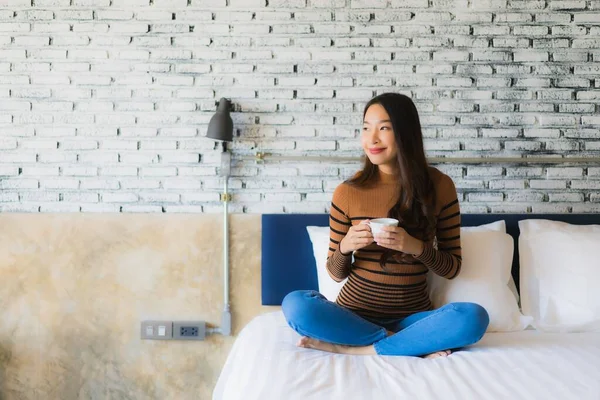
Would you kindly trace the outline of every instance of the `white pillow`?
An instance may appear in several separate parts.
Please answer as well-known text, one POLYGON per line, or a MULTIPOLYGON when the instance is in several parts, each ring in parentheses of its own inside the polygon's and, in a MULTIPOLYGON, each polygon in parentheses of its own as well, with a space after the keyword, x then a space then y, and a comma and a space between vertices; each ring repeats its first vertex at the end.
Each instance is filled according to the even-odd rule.
POLYGON ((478 227, 461 227, 462 266, 459 275, 452 280, 441 277, 430 271, 428 277, 430 288, 430 295, 433 305, 436 309, 451 302, 471 302, 479 304, 487 310, 490 317, 490 322, 487 331, 492 332, 517 331, 524 330, 531 322, 532 318, 521 314, 517 301, 509 285, 512 280, 511 269, 514 246, 513 238, 505 232, 482 229, 478 227))
POLYGON ((461 227, 461 232, 477 232, 490 231, 501 232, 506 233, 506 224, 504 220, 500 220, 494 222, 482 225, 474 226, 461 227))
MULTIPOLYGON (((506 225, 504 220, 500 220, 494 222, 482 225, 477 226, 461 227, 461 232, 473 232, 490 231, 494 231, 506 233, 506 225)), ((508 285, 518 304, 520 300, 519 296, 513 276, 511 275, 508 285)))
POLYGON ((557 221, 532 219, 519 221, 520 234, 519 238, 521 294, 523 310, 526 314, 533 316, 535 328, 542 331, 567 332, 600 331, 600 225, 575 225, 557 221))
POLYGON ((316 264, 319 292, 325 296, 329 300, 334 302, 347 279, 345 279, 341 282, 336 282, 329 275, 326 269, 326 265, 329 245, 330 234, 330 230, 329 226, 322 227, 320 226, 307 226, 306 228, 313 246, 313 253, 316 264))

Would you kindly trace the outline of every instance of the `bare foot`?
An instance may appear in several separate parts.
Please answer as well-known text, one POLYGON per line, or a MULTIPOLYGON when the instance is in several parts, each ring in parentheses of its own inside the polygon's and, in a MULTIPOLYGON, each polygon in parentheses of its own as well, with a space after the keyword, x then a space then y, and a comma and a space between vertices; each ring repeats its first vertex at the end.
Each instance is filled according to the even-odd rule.
POLYGON ((318 340, 313 338, 307 337, 302 337, 299 341, 297 345, 300 347, 324 351, 328 352, 341 354, 364 355, 372 355, 376 354, 373 346, 350 346, 338 345, 318 340))
POLYGON ((422 358, 427 359, 432 359, 440 357, 446 357, 452 353, 452 351, 450 350, 446 350, 442 351, 436 352, 423 356, 422 357, 422 358))

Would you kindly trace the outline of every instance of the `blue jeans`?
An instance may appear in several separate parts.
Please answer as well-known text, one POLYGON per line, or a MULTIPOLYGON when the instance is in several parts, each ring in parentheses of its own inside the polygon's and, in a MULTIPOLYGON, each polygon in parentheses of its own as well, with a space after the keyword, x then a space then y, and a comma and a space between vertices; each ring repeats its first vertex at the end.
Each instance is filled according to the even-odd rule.
POLYGON ((364 346, 373 345, 378 355, 420 356, 448 349, 455 349, 476 343, 482 338, 489 324, 489 316, 485 308, 475 303, 459 302, 447 304, 435 310, 416 313, 404 318, 370 321, 335 303, 329 301, 317 291, 307 290, 299 290, 287 294, 282 303, 282 309, 289 326, 301 335, 336 344, 354 346, 364 346), (395 335, 387 336, 386 330, 393 331, 395 335))

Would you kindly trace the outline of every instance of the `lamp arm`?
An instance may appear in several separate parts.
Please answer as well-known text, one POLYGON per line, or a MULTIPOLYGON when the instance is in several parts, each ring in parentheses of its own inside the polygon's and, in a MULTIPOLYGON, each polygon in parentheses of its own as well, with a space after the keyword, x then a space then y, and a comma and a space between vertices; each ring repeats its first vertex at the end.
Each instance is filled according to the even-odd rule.
POLYGON ((223 289, 224 309, 222 314, 221 329, 221 333, 226 336, 231 335, 231 318, 229 298, 229 235, 228 212, 228 202, 230 199, 228 192, 228 174, 224 178, 224 191, 222 199, 224 207, 223 220, 223 272, 224 282, 223 289))
POLYGON ((226 142, 222 142, 223 149, 221 167, 221 174, 224 179, 224 192, 221 197, 221 201, 223 202, 223 277, 224 281, 223 288, 223 293, 224 307, 222 315, 221 328, 221 334, 227 336, 231 335, 231 318, 229 296, 229 283, 230 279, 229 268, 229 239, 228 202, 232 199, 228 192, 228 180, 230 173, 231 155, 227 150, 226 142))

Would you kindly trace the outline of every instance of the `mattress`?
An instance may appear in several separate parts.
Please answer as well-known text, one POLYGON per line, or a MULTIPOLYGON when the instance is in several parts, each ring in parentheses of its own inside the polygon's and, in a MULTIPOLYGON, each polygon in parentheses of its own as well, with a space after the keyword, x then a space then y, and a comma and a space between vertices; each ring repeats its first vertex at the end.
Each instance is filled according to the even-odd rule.
POLYGON ((546 333, 533 330, 502 333, 486 333, 479 343, 445 357, 426 359, 415 357, 363 356, 334 354, 296 347, 299 335, 288 327, 281 310, 256 317, 241 331, 232 348, 213 393, 213 400, 318 399, 369 399, 373 398, 434 400, 497 399, 555 399, 600 400, 600 332, 574 333, 546 333))

